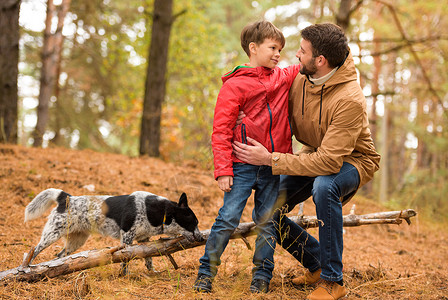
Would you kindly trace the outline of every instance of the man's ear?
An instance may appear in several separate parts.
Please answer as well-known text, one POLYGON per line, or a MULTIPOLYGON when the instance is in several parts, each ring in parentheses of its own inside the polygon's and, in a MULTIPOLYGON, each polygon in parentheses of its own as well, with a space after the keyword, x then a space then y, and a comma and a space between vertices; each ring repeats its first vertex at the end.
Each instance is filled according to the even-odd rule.
POLYGON ((316 65, 320 67, 322 67, 328 65, 328 61, 327 60, 323 55, 319 55, 316 59, 315 62, 316 60, 316 65))
POLYGON ((256 54, 257 47, 256 43, 252 42, 248 45, 250 46, 248 47, 251 54, 256 54))

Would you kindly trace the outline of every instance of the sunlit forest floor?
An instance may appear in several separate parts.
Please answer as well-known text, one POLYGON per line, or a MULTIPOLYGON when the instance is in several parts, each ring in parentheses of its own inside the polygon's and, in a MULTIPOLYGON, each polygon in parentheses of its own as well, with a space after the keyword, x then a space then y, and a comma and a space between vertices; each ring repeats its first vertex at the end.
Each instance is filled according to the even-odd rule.
MULTIPOLYGON (((0 144, 0 272, 21 265, 22 255, 39 241, 43 226, 46 221, 45 217, 23 224, 24 207, 41 191, 50 187, 62 189, 71 195, 98 194, 120 195, 142 190, 162 195, 176 202, 182 192, 187 192, 190 205, 198 217, 201 231, 210 228, 221 204, 222 195, 213 178, 211 171, 205 171, 195 167, 193 162, 175 165, 151 158, 130 158, 126 156, 88 151, 77 151, 58 148, 36 149, 0 144)), ((213 286, 214 292, 208 295, 197 294, 190 289, 197 275, 198 261, 204 250, 204 246, 175 253, 173 256, 179 266, 177 271, 166 258, 154 257, 155 268, 160 272, 148 272, 141 261, 131 262, 130 276, 118 277, 119 264, 107 265, 35 283, 16 282, 0 283, 0 299, 7 299, 262 299, 303 299, 309 291, 298 290, 290 284, 289 279, 303 270, 286 251, 278 247, 275 258, 276 264, 270 292, 266 295, 252 295, 248 290, 251 279, 252 253, 241 240, 231 240, 222 258, 222 264, 213 286)), ((374 225, 346 228, 344 238, 344 278, 350 293, 348 299, 448 299, 448 231, 445 224, 435 224, 416 216, 411 225, 374 225)), ((390 210, 373 201, 357 195, 343 210, 346 215, 354 203, 358 214, 370 213, 390 210)), ((115 246, 120 243, 116 240, 93 234, 79 251, 115 246)), ((36 263, 50 260, 61 250, 62 240, 42 252, 36 259, 36 263)), ((253 200, 249 202, 241 221, 250 222, 253 200)), ((305 205, 305 215, 314 215, 312 202, 308 200, 305 205)), ((250 237, 249 242, 254 246, 254 238, 250 237)), ((317 233, 316 229, 311 229, 312 235, 317 233)), ((296 209, 290 214, 298 214, 296 209)))

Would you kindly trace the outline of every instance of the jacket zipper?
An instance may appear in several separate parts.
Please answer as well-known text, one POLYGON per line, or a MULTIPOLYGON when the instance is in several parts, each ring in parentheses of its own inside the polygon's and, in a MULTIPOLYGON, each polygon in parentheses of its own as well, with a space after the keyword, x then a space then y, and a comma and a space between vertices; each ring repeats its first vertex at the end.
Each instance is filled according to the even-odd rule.
POLYGON ((241 128, 241 135, 242 143, 248 144, 247 143, 247 138, 245 125, 246 124, 242 123, 241 128))
POLYGON ((271 143, 272 151, 270 152, 275 152, 274 144, 272 136, 272 125, 273 121, 272 117, 272 113, 269 103, 267 103, 267 107, 269 112, 270 120, 269 128, 269 132, 271 143))

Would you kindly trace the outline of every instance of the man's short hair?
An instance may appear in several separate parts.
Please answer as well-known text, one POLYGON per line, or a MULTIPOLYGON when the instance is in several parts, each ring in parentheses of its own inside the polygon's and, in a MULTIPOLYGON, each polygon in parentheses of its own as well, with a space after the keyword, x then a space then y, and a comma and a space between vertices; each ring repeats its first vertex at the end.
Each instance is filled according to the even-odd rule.
POLYGON ((262 20, 248 25, 244 27, 241 33, 240 40, 241 38, 241 45, 246 54, 250 57, 249 43, 253 42, 258 45, 263 44, 264 40, 268 38, 272 39, 281 43, 282 49, 285 44, 285 39, 283 33, 269 21, 262 20))
POLYGON ((334 68, 340 65, 345 59, 349 51, 347 38, 341 28, 335 24, 327 23, 322 23, 308 26, 301 31, 301 37, 311 43, 313 56, 316 57, 323 55, 329 63, 330 68, 334 68))

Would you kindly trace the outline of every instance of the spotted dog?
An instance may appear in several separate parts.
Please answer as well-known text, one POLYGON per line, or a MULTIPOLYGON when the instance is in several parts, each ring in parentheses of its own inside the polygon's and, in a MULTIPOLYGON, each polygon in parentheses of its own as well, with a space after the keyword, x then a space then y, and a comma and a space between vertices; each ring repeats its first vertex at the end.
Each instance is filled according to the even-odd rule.
MULTIPOLYGON (((85 243, 91 232, 96 232, 102 235, 119 239, 126 245, 131 245, 134 239, 140 242, 146 241, 153 236, 163 234, 174 236, 181 235, 190 241, 203 241, 202 236, 198 228, 198 220, 193 211, 189 208, 186 194, 184 192, 177 203, 160 196, 147 192, 137 191, 129 195, 115 196, 72 196, 62 190, 50 188, 39 193, 28 205, 25 210, 25 222, 39 217, 54 204, 58 205, 52 210, 44 227, 40 241, 34 249, 25 260, 24 265, 31 263, 40 252, 61 238, 65 238, 65 246, 57 256, 63 257, 72 253, 78 249, 85 243)), ((152 258, 146 258, 145 264, 148 269, 152 271, 152 258)), ((123 263, 120 272, 123 275, 127 273, 127 264, 123 263)))

